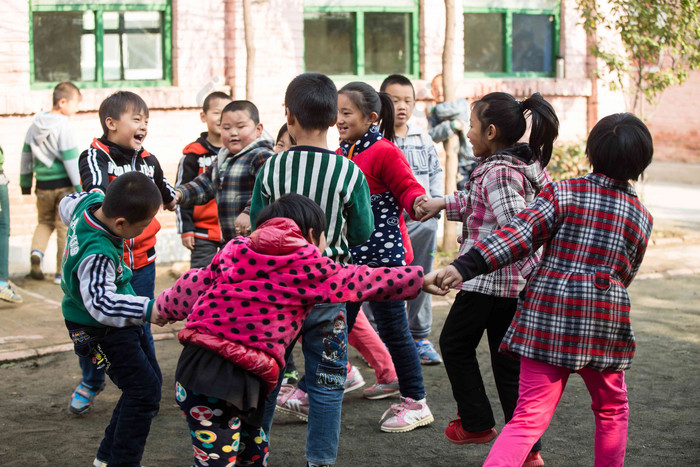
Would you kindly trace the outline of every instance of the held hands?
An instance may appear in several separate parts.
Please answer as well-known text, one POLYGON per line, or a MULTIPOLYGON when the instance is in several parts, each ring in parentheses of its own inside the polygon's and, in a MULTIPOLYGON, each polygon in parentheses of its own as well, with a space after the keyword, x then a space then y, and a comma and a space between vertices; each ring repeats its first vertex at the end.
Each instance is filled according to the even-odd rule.
POLYGON ((177 189, 176 189, 171 202, 166 205, 164 203, 164 208, 170 211, 174 211, 177 204, 179 204, 182 198, 182 192, 177 189))
POLYGON ((162 316, 158 311, 156 304, 154 302, 150 317, 150 322, 160 327, 162 327, 167 324, 172 322, 174 322, 162 316))
POLYGON ((424 280, 422 288, 423 291, 430 294, 443 296, 448 293, 449 289, 442 289, 436 284, 437 272, 439 271, 433 271, 424 276, 424 280))
POLYGON ((442 269, 435 271, 436 275, 436 285, 443 290, 447 291, 452 287, 456 287, 460 283, 464 281, 464 279, 457 269, 454 266, 450 265, 442 269))
POLYGON ((419 208, 421 212, 419 213, 416 209, 416 215, 421 222, 424 222, 434 217, 441 211, 445 208, 446 204, 444 198, 431 198, 425 200, 421 203, 419 208))
POLYGON ((242 213, 237 216, 235 223, 235 231, 237 235, 247 236, 250 235, 251 229, 250 216, 246 213, 242 213))
POLYGON ((182 244, 184 247, 190 250, 194 250, 195 242, 195 238, 192 234, 192 236, 188 236, 184 237, 181 238, 182 244))

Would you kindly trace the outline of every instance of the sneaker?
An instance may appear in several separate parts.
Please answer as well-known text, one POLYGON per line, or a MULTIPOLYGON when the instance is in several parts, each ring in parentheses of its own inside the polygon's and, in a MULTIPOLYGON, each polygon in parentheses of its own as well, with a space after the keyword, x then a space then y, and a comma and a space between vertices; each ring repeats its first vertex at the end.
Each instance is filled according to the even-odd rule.
POLYGON ((14 290, 10 282, 5 282, 5 284, 0 287, 0 299, 12 303, 22 303, 23 301, 22 297, 14 290))
POLYGON ((427 405, 425 398, 417 401, 407 397, 401 397, 401 402, 397 404, 392 404, 390 408, 383 414, 380 421, 384 420, 381 424, 380 431, 387 432, 405 432, 410 431, 418 427, 427 425, 433 422, 434 418, 427 405), (393 412, 391 416, 385 420, 384 419, 389 412, 393 412))
POLYGON ((92 465, 94 466, 92 467, 108 467, 108 465, 106 462, 102 461, 97 458, 95 458, 92 465))
POLYGON ((421 364, 428 365, 434 365, 442 363, 442 359, 435 349, 433 344, 427 339, 426 338, 415 340, 416 347, 419 357, 421 364))
POLYGON ((276 406, 276 410, 285 413, 293 415, 304 421, 308 421, 309 405, 307 394, 303 391, 291 385, 283 385, 277 397, 276 406))
POLYGON ((95 398, 105 387, 105 382, 97 388, 92 387, 87 385, 82 381, 76 388, 72 396, 69 408, 72 413, 80 415, 85 414, 90 410, 95 398))
POLYGON ((284 385, 296 385, 297 382, 298 384, 299 378, 299 373, 295 368, 294 370, 288 371, 284 373, 282 383, 284 385))
POLYGON ((377 383, 363 390, 363 396, 368 399, 373 400, 386 398, 400 394, 399 387, 398 378, 396 378, 389 383, 383 384, 377 383))
POLYGON ((356 366, 351 366, 350 371, 348 371, 346 379, 344 386, 344 394, 352 391, 358 389, 366 384, 364 379, 356 366))
POLYGON ((55 274, 54 277, 54 284, 60 285, 61 284, 61 280, 62 278, 61 274, 55 274))
POLYGON ((539 451, 531 451, 527 456, 524 463, 522 467, 540 467, 545 465, 545 464, 541 456, 539 451))
POLYGON ((448 426, 445 430, 445 437, 451 442, 455 444, 481 444, 486 443, 497 437, 497 431, 493 428, 488 430, 476 432, 471 432, 464 430, 461 423, 461 419, 458 418, 449 422, 448 426))
POLYGON ((30 260, 30 277, 36 280, 44 280, 44 275, 42 269, 43 254, 40 251, 36 250, 31 253, 30 260))

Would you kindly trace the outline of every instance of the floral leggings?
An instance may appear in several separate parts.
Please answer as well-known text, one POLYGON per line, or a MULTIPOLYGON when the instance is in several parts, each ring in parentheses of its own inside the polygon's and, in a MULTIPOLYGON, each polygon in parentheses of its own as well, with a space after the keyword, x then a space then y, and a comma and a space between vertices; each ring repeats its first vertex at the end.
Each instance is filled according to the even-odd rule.
POLYGON ((230 414, 231 405, 226 401, 191 391, 184 387, 178 382, 176 386, 176 398, 179 405, 186 417, 192 438, 195 466, 213 467, 256 466, 263 467, 267 466, 269 453, 267 436, 260 427, 255 427, 230 414))

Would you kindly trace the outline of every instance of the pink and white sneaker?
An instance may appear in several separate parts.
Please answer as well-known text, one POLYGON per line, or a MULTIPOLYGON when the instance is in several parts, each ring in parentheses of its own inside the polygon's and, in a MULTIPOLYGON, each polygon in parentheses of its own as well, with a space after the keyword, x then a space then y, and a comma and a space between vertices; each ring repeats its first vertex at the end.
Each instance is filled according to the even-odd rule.
POLYGON ((394 378, 391 382, 385 384, 377 383, 363 390, 363 396, 367 399, 373 400, 382 399, 394 396, 400 394, 398 378, 394 378))
POLYGON ((365 385, 365 381, 357 367, 352 365, 347 373, 347 374, 344 386, 344 393, 347 393, 357 389, 365 385))
POLYGON ((276 401, 276 410, 293 415, 308 423, 309 403, 307 395, 305 392, 291 385, 282 385, 276 401))
POLYGON ((380 422, 384 420, 381 424, 380 431, 387 432, 408 432, 418 427, 428 425, 434 421, 433 415, 427 405, 426 398, 417 401, 407 397, 401 397, 401 402, 397 404, 392 404, 390 408, 382 415, 380 422), (389 412, 393 412, 391 416, 385 420, 384 419, 389 412))

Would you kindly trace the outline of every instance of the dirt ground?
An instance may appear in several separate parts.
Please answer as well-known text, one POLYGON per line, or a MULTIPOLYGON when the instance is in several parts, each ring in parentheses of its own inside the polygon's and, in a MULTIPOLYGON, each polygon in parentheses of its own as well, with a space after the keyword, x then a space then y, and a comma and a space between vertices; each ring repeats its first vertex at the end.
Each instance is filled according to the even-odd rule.
MULTIPOLYGON (((631 466, 690 466, 700 464, 700 405, 697 397, 700 380, 700 275, 636 281, 631 288, 634 327, 639 348, 632 368, 627 374, 631 413, 626 465, 631 466)), ((76 356, 68 352, 0 366, 0 461, 1 466, 86 466, 90 465, 119 393, 112 384, 99 396, 91 413, 79 418, 68 411, 69 395, 80 379, 76 356)), ((389 400, 371 401, 362 399, 360 390, 347 394, 344 402, 341 438, 337 465, 341 467, 373 465, 396 466, 478 466, 487 455, 490 445, 453 445, 444 438, 443 431, 456 412, 444 366, 422 367, 429 404, 435 416, 433 425, 402 434, 380 433, 378 421, 390 404, 389 400)), ((580 378, 573 375, 552 422, 543 439, 543 456, 548 466, 570 466, 593 465, 593 442, 594 420, 589 407, 590 399, 580 378)), ((173 374, 180 347, 175 339, 156 342, 156 348, 165 378, 161 410, 153 423, 143 462, 148 467, 192 465, 188 430, 174 400, 173 374)), ((305 424, 291 417, 278 416, 272 429, 271 466, 304 466, 305 424)), ((484 378, 497 415, 497 429, 501 429, 502 417, 497 402, 486 347, 482 344, 480 356, 484 378)), ((447 306, 436 307, 432 340, 436 342, 447 312, 447 306)), ((363 364, 353 348, 350 361, 360 367, 369 385, 374 381, 372 370, 363 364)), ((298 365, 304 360, 297 349, 298 365)))

